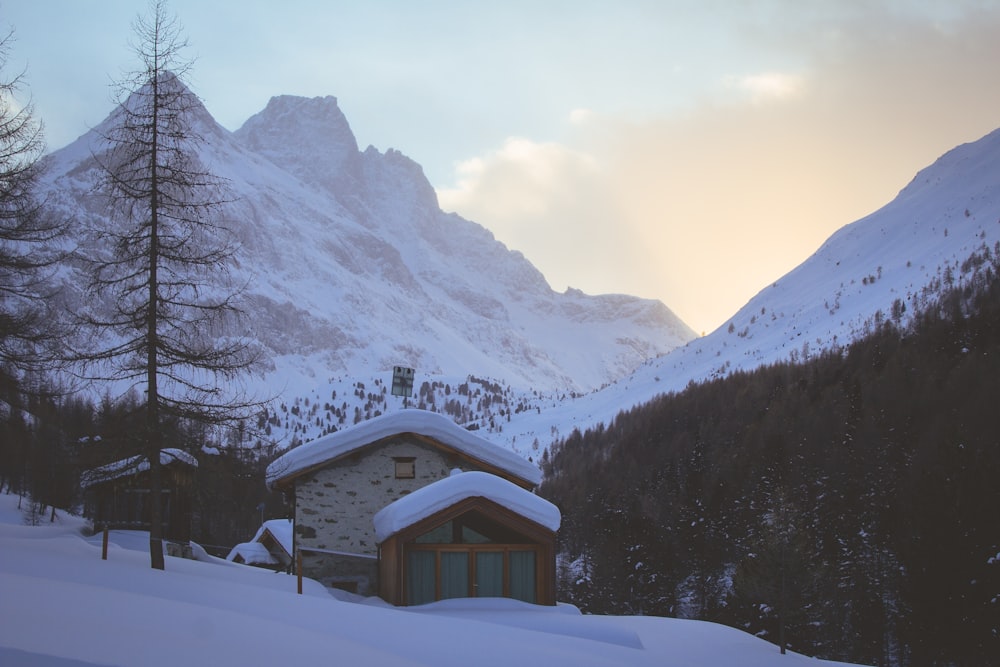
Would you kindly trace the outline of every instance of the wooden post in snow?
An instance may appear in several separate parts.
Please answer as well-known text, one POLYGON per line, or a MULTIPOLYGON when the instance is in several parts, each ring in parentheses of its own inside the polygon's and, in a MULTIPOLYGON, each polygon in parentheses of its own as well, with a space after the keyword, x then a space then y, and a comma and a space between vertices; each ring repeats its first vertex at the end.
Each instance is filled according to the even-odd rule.
POLYGON ((109 539, 109 529, 106 523, 103 530, 102 545, 102 560, 107 560, 107 556, 109 539))
POLYGON ((302 570, 302 551, 298 549, 296 559, 297 581, 297 593, 301 595, 303 591, 302 570))

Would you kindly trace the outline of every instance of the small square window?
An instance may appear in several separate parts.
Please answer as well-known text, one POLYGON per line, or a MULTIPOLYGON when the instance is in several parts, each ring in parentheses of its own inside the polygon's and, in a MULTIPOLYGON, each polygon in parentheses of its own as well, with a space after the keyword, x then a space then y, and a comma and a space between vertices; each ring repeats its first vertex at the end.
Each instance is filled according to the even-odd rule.
POLYGON ((415 478, 415 457, 394 457, 395 473, 395 478, 400 479, 411 479, 415 478))

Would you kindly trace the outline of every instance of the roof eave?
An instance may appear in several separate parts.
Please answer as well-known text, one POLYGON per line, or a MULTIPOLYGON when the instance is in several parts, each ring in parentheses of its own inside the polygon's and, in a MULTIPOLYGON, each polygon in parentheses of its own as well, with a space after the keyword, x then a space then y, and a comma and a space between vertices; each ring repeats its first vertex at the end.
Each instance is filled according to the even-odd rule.
POLYGON ((414 431, 403 431, 379 439, 356 448, 345 451, 337 455, 277 478, 267 484, 269 488, 282 491, 291 491, 297 478, 332 465, 341 460, 400 436, 412 436, 423 443, 455 455, 464 460, 471 462, 486 471, 504 478, 529 491, 534 489, 540 481, 525 478, 513 472, 477 458, 455 447, 430 436, 414 431))

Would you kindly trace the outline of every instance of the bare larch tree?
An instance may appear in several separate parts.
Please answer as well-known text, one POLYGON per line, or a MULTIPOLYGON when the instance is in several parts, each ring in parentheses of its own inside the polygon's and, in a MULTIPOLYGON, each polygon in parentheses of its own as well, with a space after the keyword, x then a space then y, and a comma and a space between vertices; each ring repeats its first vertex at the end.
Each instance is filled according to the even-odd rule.
MULTIPOLYGON (((52 313, 54 286, 51 275, 61 257, 58 242, 64 226, 47 215, 34 193, 39 171, 39 159, 44 147, 41 124, 34 118, 32 104, 18 101, 23 76, 10 77, 0 76, 0 374, 6 374, 16 381, 22 373, 38 370, 42 362, 53 359, 47 347, 56 337, 55 318, 52 313)), ((0 71, 6 64, 12 33, 0 38, 0 71)))
POLYGON ((180 58, 186 44, 176 18, 168 15, 164 1, 153 2, 148 17, 139 17, 133 25, 137 39, 134 48, 141 66, 119 83, 118 110, 102 128, 104 143, 94 154, 103 174, 95 193, 106 201, 108 216, 86 243, 90 271, 89 302, 81 317, 91 341, 84 355, 90 377, 144 391, 145 426, 139 442, 148 459, 150 480, 150 552, 152 568, 164 569, 161 494, 161 455, 167 423, 174 419, 225 423, 245 417, 254 404, 239 391, 239 381, 255 361, 254 349, 242 332, 241 287, 236 285, 230 270, 237 247, 232 232, 219 220, 227 195, 226 181, 212 175, 199 156, 204 140, 197 122, 204 117, 202 104, 183 82, 191 64, 180 58))

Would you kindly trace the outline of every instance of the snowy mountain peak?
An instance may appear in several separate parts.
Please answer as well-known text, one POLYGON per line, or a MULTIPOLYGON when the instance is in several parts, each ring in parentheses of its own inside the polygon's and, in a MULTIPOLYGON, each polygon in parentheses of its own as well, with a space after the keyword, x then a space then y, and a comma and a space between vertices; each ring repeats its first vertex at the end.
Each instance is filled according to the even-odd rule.
POLYGON ((109 136, 109 130, 122 122, 121 114, 130 109, 141 114, 146 112, 142 109, 151 103, 151 97, 155 94, 166 100, 165 105, 168 115, 184 115, 184 123, 203 140, 226 132, 215 120, 201 101, 188 87, 183 81, 172 72, 166 71, 159 76, 155 84, 151 81, 129 94, 119 107, 112 111, 99 127, 102 128, 101 136, 109 136))
POLYGON ((360 162, 357 142, 346 118, 338 106, 337 99, 332 96, 311 98, 283 95, 271 98, 265 109, 249 119, 234 133, 234 137, 247 148, 267 158, 302 181, 329 188, 335 191, 355 185, 359 175, 360 162))
MULTIPOLYGON (((419 164, 397 151, 360 150, 335 97, 278 96, 234 133, 221 128, 200 104, 191 108, 195 133, 208 135, 198 148, 202 161, 229 184, 231 193, 219 219, 230 222, 243 245, 236 267, 248 284, 247 305, 255 330, 226 333, 255 336, 267 354, 271 369, 260 380, 266 394, 305 395, 335 378, 372 381, 399 364, 415 368, 423 376, 490 377, 523 389, 581 392, 604 385, 693 338, 695 334, 660 302, 627 296, 595 297, 576 292, 558 295, 522 254, 507 248, 480 225, 440 210, 435 193, 419 164)), ((103 134, 95 131, 47 157, 43 191, 68 216, 82 220, 106 215, 88 203, 99 174, 91 156, 100 149, 103 134)), ((67 270, 66 282, 82 284, 81 277, 67 270)))
POLYGON ((234 134, 242 141, 259 152, 292 155, 304 155, 300 150, 305 149, 306 161, 322 160, 338 163, 337 156, 358 151, 357 142, 346 118, 340 108, 336 97, 330 96, 309 98, 300 96, 280 95, 271 98, 264 110, 249 118, 234 134))
POLYGON ((899 192, 897 200, 901 201, 914 197, 938 197, 952 199, 961 192, 967 192, 973 197, 972 190, 988 190, 997 188, 997 170, 1000 159, 1000 129, 997 129, 978 140, 960 145, 946 153, 929 166, 919 171, 911 182, 899 192))

